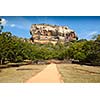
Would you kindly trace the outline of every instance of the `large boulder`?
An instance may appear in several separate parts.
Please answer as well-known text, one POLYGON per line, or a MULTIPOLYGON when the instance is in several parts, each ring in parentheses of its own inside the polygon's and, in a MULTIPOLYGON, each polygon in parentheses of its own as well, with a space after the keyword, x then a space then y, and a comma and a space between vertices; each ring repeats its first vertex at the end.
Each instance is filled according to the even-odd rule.
POLYGON ((56 41, 60 40, 64 42, 69 42, 75 40, 77 40, 77 37, 75 31, 74 31, 71 29, 65 26, 50 25, 48 24, 33 24, 31 25, 30 34, 32 35, 31 40, 33 37, 34 41, 36 40, 40 41, 41 40, 45 41, 46 40, 51 40, 51 41, 55 39, 55 41, 56 41))

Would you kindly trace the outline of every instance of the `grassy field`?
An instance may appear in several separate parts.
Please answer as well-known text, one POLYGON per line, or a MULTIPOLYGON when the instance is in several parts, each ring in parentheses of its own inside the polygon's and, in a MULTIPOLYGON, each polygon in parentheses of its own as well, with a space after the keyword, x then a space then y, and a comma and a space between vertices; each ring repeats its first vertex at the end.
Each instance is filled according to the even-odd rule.
POLYGON ((96 67, 83 65, 73 64, 57 64, 58 69, 62 77, 62 79, 63 79, 65 83, 99 83, 100 81, 100 67, 96 67))
POLYGON ((30 78, 38 73, 44 69, 47 65, 23 65, 25 66, 15 67, 9 68, 1 69, 0 74, 0 83, 22 83, 29 79, 30 78))

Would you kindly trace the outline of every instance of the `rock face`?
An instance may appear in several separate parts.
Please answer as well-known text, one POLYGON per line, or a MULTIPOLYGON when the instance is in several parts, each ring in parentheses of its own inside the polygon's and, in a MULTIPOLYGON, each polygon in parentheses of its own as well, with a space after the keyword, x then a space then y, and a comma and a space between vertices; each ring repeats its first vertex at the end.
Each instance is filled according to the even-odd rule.
POLYGON ((32 35, 31 40, 31 42, 41 42, 42 40, 42 43, 54 42, 55 40, 55 42, 59 41, 64 42, 68 42, 72 41, 77 40, 77 37, 75 31, 74 31, 71 29, 65 26, 60 26, 45 24, 33 24, 31 25, 30 34, 32 35))

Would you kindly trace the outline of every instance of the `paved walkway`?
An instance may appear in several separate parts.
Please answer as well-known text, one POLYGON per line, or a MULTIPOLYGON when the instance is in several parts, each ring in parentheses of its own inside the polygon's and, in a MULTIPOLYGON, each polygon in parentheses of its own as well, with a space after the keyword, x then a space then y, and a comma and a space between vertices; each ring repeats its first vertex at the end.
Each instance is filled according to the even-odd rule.
POLYGON ((56 64, 52 63, 49 65, 42 71, 35 76, 29 79, 26 83, 62 83, 63 82, 59 73, 57 69, 56 64))

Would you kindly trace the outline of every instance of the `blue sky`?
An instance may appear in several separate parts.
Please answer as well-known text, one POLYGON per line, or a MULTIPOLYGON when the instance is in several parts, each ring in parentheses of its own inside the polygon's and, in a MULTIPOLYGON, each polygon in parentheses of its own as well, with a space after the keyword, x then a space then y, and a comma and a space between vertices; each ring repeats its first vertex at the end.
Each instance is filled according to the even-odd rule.
POLYGON ((3 18, 5 22, 4 23, 4 30, 2 31, 7 31, 12 32, 12 34, 17 36, 26 38, 30 38, 31 36, 29 32, 30 28, 32 24, 38 24, 42 23, 51 24, 65 26, 67 26, 72 29, 76 32, 79 38, 80 39, 84 38, 85 39, 91 39, 94 34, 99 34, 100 32, 100 17, 98 16, 2 16, 2 18, 3 18))

